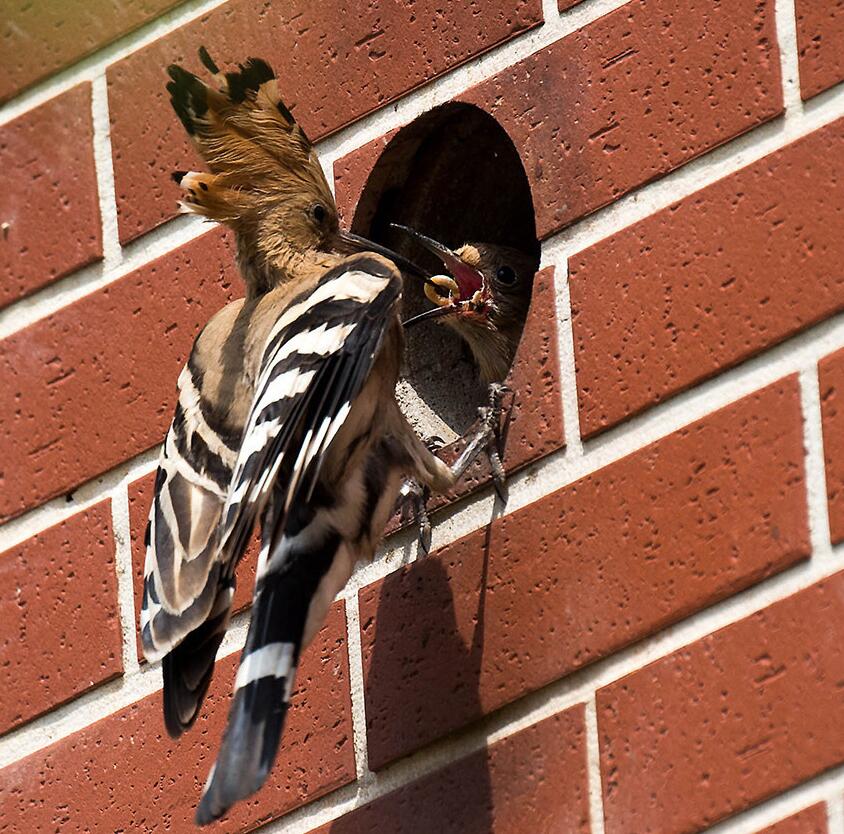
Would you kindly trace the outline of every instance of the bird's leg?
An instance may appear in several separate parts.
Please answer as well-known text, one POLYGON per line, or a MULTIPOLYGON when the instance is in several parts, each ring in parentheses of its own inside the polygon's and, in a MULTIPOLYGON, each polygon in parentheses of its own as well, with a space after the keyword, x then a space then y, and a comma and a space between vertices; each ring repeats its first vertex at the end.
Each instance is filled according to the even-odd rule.
MULTIPOLYGON (((399 506, 403 522, 408 520, 408 515, 415 521, 418 527, 418 542, 423 553, 427 556, 430 550, 432 530, 430 519, 427 510, 427 502, 431 493, 429 486, 421 483, 416 478, 407 478, 402 486, 399 495, 399 506)), ((431 436, 422 441, 431 453, 435 453, 444 445, 444 441, 439 436, 431 436)))
POLYGON ((431 544, 432 528, 426 505, 427 501, 430 496, 430 488, 415 479, 409 478, 403 483, 399 495, 399 503, 402 520, 408 520, 408 515, 416 522, 418 529, 418 540, 419 546, 424 555, 428 555, 431 544))
POLYGON ((502 501, 506 501, 505 484, 506 477, 500 454, 500 426, 503 398, 510 391, 503 383, 491 383, 488 390, 488 404, 479 408, 480 426, 450 470, 455 480, 462 476, 481 451, 486 450, 490 465, 495 489, 502 501))

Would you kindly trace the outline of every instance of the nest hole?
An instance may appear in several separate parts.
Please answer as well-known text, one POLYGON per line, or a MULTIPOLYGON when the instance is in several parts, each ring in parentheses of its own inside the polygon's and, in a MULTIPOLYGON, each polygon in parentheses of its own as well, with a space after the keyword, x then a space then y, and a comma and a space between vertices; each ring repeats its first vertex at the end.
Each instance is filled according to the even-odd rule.
MULTIPOLYGON (((493 117, 475 106, 453 102, 426 113, 401 130, 386 147, 369 176, 352 222, 352 230, 396 251, 434 273, 444 271, 437 259, 390 224, 400 223, 436 239, 454 249, 470 241, 510 246, 534 257, 536 270, 540 254, 530 187, 518 152, 509 136, 493 117)), ((448 443, 464 433, 477 416, 477 407, 486 401, 486 386, 482 383, 468 347, 451 328, 431 321, 414 326, 406 332, 407 350, 398 396, 402 409, 422 436, 436 435, 448 443)), ((424 296, 421 280, 406 276, 402 314, 405 319, 432 306, 424 296)))

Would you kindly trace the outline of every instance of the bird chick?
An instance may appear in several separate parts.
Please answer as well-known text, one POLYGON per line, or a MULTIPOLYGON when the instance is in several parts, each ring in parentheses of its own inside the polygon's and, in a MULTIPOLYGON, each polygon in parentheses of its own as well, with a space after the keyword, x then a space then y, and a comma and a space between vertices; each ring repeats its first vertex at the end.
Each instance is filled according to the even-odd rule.
POLYGON ((513 248, 486 243, 467 243, 454 251, 435 240, 405 226, 392 225, 407 233, 441 261, 448 274, 432 276, 424 285, 425 296, 437 306, 406 321, 405 328, 429 319, 439 319, 459 334, 468 345, 485 383, 502 382, 509 370, 516 352, 530 304, 533 277, 538 265, 538 258, 513 248))

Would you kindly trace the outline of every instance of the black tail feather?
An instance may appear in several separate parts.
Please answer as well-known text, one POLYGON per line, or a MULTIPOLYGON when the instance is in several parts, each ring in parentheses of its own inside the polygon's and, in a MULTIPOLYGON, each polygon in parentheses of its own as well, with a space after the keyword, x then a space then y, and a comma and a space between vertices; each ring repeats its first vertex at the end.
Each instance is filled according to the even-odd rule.
MULTIPOLYGON (((251 795, 264 784, 277 755, 311 601, 322 578, 330 567, 340 542, 338 534, 328 527, 315 543, 312 538, 307 551, 282 553, 277 552, 269 559, 276 566, 258 579, 251 623, 242 655, 227 725, 217 759, 209 777, 196 813, 196 824, 203 825, 219 818, 237 801, 251 795)), ((289 533, 320 521, 314 518, 314 508, 300 503, 283 521, 285 528, 289 533)), ((276 532, 273 541, 282 542, 282 533, 276 532)), ((274 535, 265 528, 262 535, 274 535)))
POLYGON ((213 674, 216 655, 226 631, 234 588, 234 578, 229 584, 219 589, 214 606, 205 621, 164 657, 162 663, 164 720, 168 734, 176 739, 194 724, 209 687, 213 674))

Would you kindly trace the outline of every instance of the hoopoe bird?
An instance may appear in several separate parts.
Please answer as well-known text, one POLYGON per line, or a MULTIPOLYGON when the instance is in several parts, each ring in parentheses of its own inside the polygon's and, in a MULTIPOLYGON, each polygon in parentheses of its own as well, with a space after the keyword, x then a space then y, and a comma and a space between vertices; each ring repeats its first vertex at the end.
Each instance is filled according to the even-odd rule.
POLYGON ((503 381, 512 364, 529 308, 534 274, 538 266, 538 258, 517 249, 486 243, 467 243, 454 251, 435 240, 405 226, 392 224, 396 228, 408 234, 426 249, 438 257, 448 274, 431 276, 424 285, 425 294, 436 306, 405 321, 406 327, 431 319, 438 319, 455 330, 467 344, 479 369, 482 380, 488 383, 499 383, 503 381))
POLYGON ((235 72, 223 74, 203 49, 199 55, 216 82, 210 86, 179 66, 169 66, 171 102, 210 172, 178 172, 184 210, 231 227, 247 295, 221 309, 202 330, 179 377, 176 411, 161 453, 146 538, 146 559, 140 627, 146 659, 162 660, 164 716, 167 731, 176 738, 194 723, 212 677, 215 657, 226 629, 235 583, 234 570, 256 525, 261 539, 251 619, 238 670, 226 729, 196 812, 197 823, 207 824, 262 786, 275 760, 301 651, 312 640, 358 559, 371 560, 405 477, 437 490, 447 489, 492 435, 490 422, 451 469, 431 453, 400 412, 394 395, 403 345, 399 313, 402 277, 393 255, 339 229, 336 206, 311 142, 279 97, 274 73, 265 62, 251 58, 235 72))

